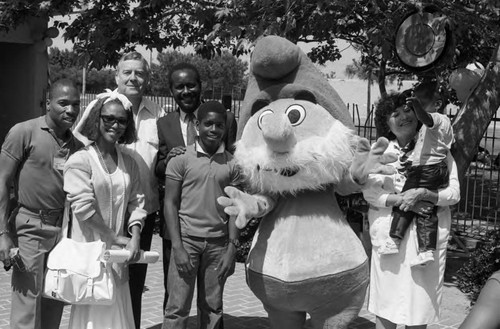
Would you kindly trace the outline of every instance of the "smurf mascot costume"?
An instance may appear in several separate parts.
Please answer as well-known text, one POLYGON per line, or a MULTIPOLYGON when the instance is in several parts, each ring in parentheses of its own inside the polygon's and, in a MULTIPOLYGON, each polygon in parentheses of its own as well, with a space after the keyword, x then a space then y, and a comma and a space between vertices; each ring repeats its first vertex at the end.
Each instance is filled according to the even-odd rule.
POLYGON ((359 190, 369 172, 393 172, 385 163, 395 160, 381 155, 387 146, 387 140, 379 140, 371 149, 367 140, 360 138, 353 133, 352 121, 342 100, 308 58, 295 44, 276 36, 267 36, 258 40, 251 58, 250 77, 240 118, 240 138, 234 155, 248 181, 249 189, 247 194, 229 186, 225 190, 227 196, 217 199, 229 215, 236 216, 237 226, 241 228, 253 217, 263 217, 255 236, 246 262, 247 282, 253 292, 262 302, 268 313, 272 329, 302 329, 308 312, 313 328, 345 328, 358 314, 363 303, 368 282, 368 260, 362 244, 350 227, 337 203, 334 193, 346 194, 359 190))

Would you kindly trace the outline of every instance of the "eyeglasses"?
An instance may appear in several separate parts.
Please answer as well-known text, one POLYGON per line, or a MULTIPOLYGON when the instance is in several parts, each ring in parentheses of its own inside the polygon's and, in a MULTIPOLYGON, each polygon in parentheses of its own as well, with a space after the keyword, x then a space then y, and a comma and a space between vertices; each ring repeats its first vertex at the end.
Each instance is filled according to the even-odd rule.
POLYGON ((116 123, 118 123, 118 125, 123 127, 128 125, 129 120, 128 118, 109 116, 111 115, 102 115, 100 116, 103 122, 106 126, 112 126, 116 123))

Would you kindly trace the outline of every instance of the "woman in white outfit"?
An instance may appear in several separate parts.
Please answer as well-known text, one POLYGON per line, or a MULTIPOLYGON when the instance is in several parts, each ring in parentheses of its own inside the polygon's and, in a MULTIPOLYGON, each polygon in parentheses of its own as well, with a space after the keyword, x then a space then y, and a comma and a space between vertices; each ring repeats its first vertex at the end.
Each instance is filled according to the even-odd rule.
POLYGON ((398 323, 410 328, 426 328, 428 324, 438 321, 444 276, 447 245, 451 223, 450 205, 456 204, 461 199, 456 165, 452 156, 448 154, 449 182, 448 187, 435 191, 419 188, 399 194, 406 179, 404 174, 405 166, 411 158, 413 141, 419 128, 419 123, 412 109, 405 107, 407 93, 394 93, 381 100, 377 105, 375 116, 378 134, 389 139, 390 143, 386 153, 397 153, 399 160, 392 164, 396 169, 394 175, 371 175, 363 192, 365 198, 370 205, 368 214, 371 241, 373 246, 372 252, 368 310, 376 315, 376 329, 395 329, 398 323), (434 257, 436 261, 424 266, 411 267, 410 263, 417 257, 418 248, 415 223, 414 222, 401 243, 399 253, 381 256, 378 251, 389 236, 393 206, 400 206, 401 210, 425 213, 430 211, 429 207, 419 203, 420 200, 429 201, 438 206, 438 242, 434 257))
MULTIPOLYGON (((128 261, 135 261, 139 256, 139 245, 140 233, 146 213, 144 209, 144 196, 141 191, 138 167, 133 159, 120 151, 119 144, 135 141, 135 129, 130 104, 126 97, 115 92, 109 91, 99 95, 95 106, 85 112, 77 128, 80 134, 87 138, 92 143, 68 158, 64 171, 64 188, 71 206, 72 216, 71 238, 80 241, 93 241, 100 239, 105 242, 108 248, 116 247, 125 248, 131 252, 128 261), (131 237, 126 237, 127 231, 131 237)), ((112 263, 112 267, 115 281, 115 302, 110 305, 72 305, 69 327, 73 329, 111 329, 115 328, 134 329, 134 324, 128 280, 128 266, 124 263, 112 263)))

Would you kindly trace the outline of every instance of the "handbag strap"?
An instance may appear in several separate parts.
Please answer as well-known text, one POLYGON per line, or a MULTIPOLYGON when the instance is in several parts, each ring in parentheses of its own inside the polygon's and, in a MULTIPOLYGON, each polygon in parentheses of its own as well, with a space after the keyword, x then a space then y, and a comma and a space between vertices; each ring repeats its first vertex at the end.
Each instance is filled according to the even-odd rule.
POLYGON ((67 238, 71 238, 72 226, 72 212, 70 204, 70 203, 66 198, 63 215, 62 236, 67 238))
POLYGON ((71 207, 68 202, 69 211, 68 209, 68 220, 67 237, 70 238, 71 238, 72 232, 72 211, 71 207))

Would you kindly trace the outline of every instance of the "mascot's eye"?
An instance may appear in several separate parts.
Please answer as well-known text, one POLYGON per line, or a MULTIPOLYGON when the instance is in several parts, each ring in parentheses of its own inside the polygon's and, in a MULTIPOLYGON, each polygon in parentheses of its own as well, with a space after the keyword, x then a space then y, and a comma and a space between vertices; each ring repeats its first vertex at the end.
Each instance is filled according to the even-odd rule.
POLYGON ((268 109, 269 110, 266 110, 260 114, 259 119, 258 117, 257 122, 259 129, 263 130, 262 129, 262 124, 263 118, 267 115, 274 113, 272 110, 268 109))
POLYGON ((288 117, 290 122, 291 122, 292 126, 295 126, 301 124, 304 120, 306 116, 306 112, 304 108, 300 105, 295 104, 291 106, 287 109, 285 113, 288 117))

